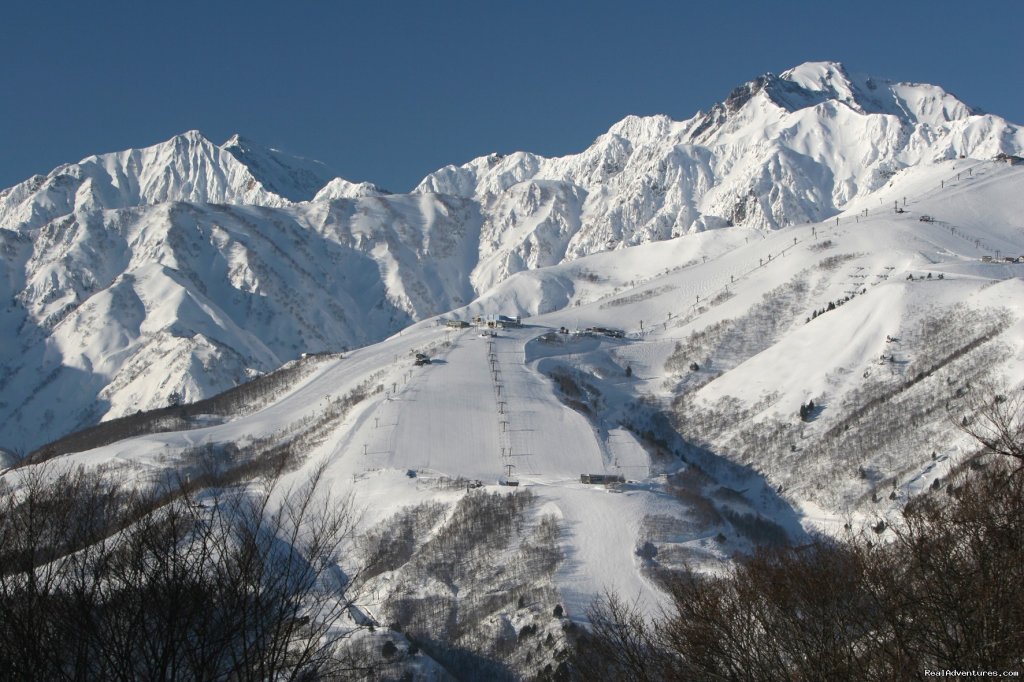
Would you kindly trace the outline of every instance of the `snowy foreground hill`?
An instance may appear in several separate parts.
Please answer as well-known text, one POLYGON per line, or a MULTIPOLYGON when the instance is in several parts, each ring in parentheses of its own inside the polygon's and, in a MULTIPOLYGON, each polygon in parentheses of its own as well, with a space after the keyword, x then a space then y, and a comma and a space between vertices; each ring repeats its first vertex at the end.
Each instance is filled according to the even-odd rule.
POLYGON ((995 116, 981 114, 936 87, 850 77, 836 64, 806 64, 779 76, 763 76, 690 121, 628 118, 579 155, 548 160, 528 154, 483 158, 431 174, 413 193, 400 195, 339 179, 327 182, 319 167, 236 139, 219 148, 192 132, 146 150, 93 157, 0 194, 5 297, 0 444, 28 451, 81 425, 109 423, 44 447, 3 477, 15 486, 30 473, 82 466, 140 484, 243 471, 287 448, 294 458, 281 489, 322 471, 324 494, 353 496, 362 515, 342 570, 359 577, 353 620, 395 621, 526 674, 554 660, 563 627, 551 609, 577 622, 603 590, 614 590, 652 612, 666 600, 657 576, 660 569, 718 570, 736 552, 877 524, 923 490, 938 488, 977 448, 956 426, 976 392, 1019 393, 1024 375, 1024 258, 1024 206, 1024 165, 1010 163, 1024 146, 1024 132, 995 116), (468 532, 465 519, 494 491, 514 496, 487 533, 468 532), (263 372, 260 381, 211 401, 136 415, 138 409, 165 407, 172 392, 191 403, 263 372), (444 322, 498 314, 523 320, 490 334, 444 322), (611 485, 581 482, 583 473, 623 480, 611 485))

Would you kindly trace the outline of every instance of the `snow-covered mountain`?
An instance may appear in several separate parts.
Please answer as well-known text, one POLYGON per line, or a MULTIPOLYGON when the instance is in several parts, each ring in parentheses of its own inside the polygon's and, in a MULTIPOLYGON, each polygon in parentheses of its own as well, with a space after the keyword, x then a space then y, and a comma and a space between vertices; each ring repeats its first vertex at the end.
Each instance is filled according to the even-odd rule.
POLYGON ((529 153, 481 157, 461 166, 448 166, 426 177, 415 190, 474 198, 488 217, 481 239, 481 264, 474 273, 474 282, 481 291, 515 272, 610 249, 661 240, 711 227, 730 225, 770 228, 821 220, 842 210, 850 202, 883 186, 894 173, 917 164, 961 157, 990 158, 999 153, 1017 154, 1024 146, 1024 131, 1001 118, 977 111, 937 86, 894 82, 849 74, 840 63, 807 63, 779 75, 766 74, 733 90, 723 102, 684 121, 674 121, 666 116, 626 117, 579 155, 548 159, 529 153))
POLYGON ((145 148, 91 156, 77 163, 60 166, 45 176, 38 175, 0 193, 0 227, 24 231, 39 228, 56 219, 76 213, 136 207, 176 201, 281 206, 310 199, 333 176, 322 164, 292 157, 277 151, 257 146, 237 135, 219 147, 197 131, 188 131, 165 142, 145 148))
POLYGON ((0 230, 3 293, 8 302, 1 311, 4 353, 0 360, 0 428, 9 447, 26 448, 98 420, 164 405, 173 392, 190 401, 214 394, 305 353, 341 350, 379 340, 412 322, 472 300, 467 268, 475 259, 475 241, 460 239, 459 226, 470 232, 480 222, 473 205, 459 198, 398 196, 341 202, 308 203, 285 208, 239 204, 172 202, 115 210, 77 211, 31 231, 0 230))
MULTIPOLYGON (((335 178, 320 164, 267 149, 236 135, 219 147, 194 130, 152 147, 90 157, 0 192, 0 227, 4 344, 0 359, 0 442, 22 450, 94 421, 162 405, 172 393, 198 400, 305 353, 364 345, 396 332, 407 324, 466 304, 515 275, 577 261, 586 256, 730 225, 771 230, 834 216, 894 181, 904 169, 963 156, 982 158, 1024 150, 1024 132, 996 116, 980 113, 938 87, 851 76, 837 63, 812 63, 746 83, 708 111, 678 123, 664 116, 625 118, 578 155, 548 159, 527 152, 486 156, 432 173, 410 194, 391 194, 368 183, 335 178)), ((532 313, 550 311, 573 300, 572 284, 544 277, 534 297, 523 295, 514 307, 532 313)))
MULTIPOLYGON (((319 481, 324 495, 352 496, 364 509, 352 547, 341 560, 362 618, 400 624, 381 636, 432 642, 431 655, 443 656, 448 646, 505 665, 524 678, 553 660, 571 620, 585 622, 588 604, 611 589, 650 615, 666 600, 658 572, 683 567, 719 571, 734 553, 773 543, 806 543, 810 532, 842 534, 845 527, 881 534, 907 500, 928 490, 955 493, 958 471, 973 463, 979 444, 957 427, 974 416, 977 397, 1024 405, 1024 263, 1005 258, 1024 254, 1024 235, 1016 222, 1024 209, 1024 165, 991 160, 955 159, 908 169, 834 219, 769 231, 730 227, 588 256, 516 274, 448 316, 467 321, 477 313, 523 314, 524 326, 498 329, 494 334, 422 320, 385 340, 339 355, 309 357, 259 387, 191 408, 136 416, 72 437, 35 453, 33 463, 2 477, 15 487, 29 472, 45 476, 80 467, 138 485, 211 470, 254 471, 286 449, 295 459, 278 490, 319 481), (520 484, 512 490, 495 482, 510 477, 520 484)), ((413 666, 422 656, 399 659, 413 666)))
MULTIPOLYGON (((980 403, 1024 405, 1024 163, 1020 128, 966 106, 939 88, 850 76, 827 62, 758 78, 690 121, 630 117, 579 154, 554 160, 520 152, 440 169, 408 195, 303 172, 309 168, 237 139, 219 148, 189 133, 147 150, 96 157, 4 192, 0 237, 0 444, 23 452, 82 425, 109 422, 38 449, 23 466, 0 474, 11 487, 73 469, 100 472, 127 486, 219 476, 238 481, 289 462, 269 505, 315 480, 320 494, 357 500, 363 512, 339 566, 356 601, 350 624, 373 622, 396 650, 394 676, 416 670, 428 656, 410 653, 412 642, 430 642, 429 655, 466 664, 498 661, 504 675, 527 677, 556 663, 573 621, 584 621, 590 601, 612 589, 649 615, 666 602, 660 573, 685 567, 716 572, 738 551, 870 527, 884 539, 886 524, 911 498, 928 490, 955 493, 958 471, 978 461, 978 443, 963 431, 980 403), (149 413, 136 411, 202 398, 284 365, 285 369, 208 402, 149 413), (441 322, 498 314, 525 322, 494 330, 441 322)), ((15 458, 0 449, 0 467, 15 458)))
POLYGON ((366 182, 353 183, 337 176, 326 184, 316 194, 312 201, 330 201, 338 199, 353 199, 362 197, 383 196, 391 193, 378 187, 372 183, 366 182))
POLYGON ((334 173, 320 162, 291 156, 278 150, 261 146, 235 133, 227 142, 220 146, 221 150, 226 151, 243 164, 264 189, 292 201, 307 201, 313 198, 326 182, 335 177, 334 173))

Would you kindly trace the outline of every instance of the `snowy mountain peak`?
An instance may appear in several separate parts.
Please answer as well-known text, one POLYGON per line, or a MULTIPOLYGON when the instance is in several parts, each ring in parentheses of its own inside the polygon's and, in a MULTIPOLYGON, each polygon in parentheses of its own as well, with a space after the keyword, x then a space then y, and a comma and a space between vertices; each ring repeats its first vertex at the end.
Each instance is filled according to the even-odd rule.
POLYGON ((220 147, 246 166, 256 179, 268 190, 291 201, 307 201, 313 198, 336 174, 319 162, 290 155, 282 151, 260 145, 236 133, 220 147))
POLYGON ((851 75, 841 63, 825 61, 805 63, 784 72, 778 77, 768 74, 762 77, 768 94, 776 104, 792 111, 830 101, 843 103, 858 113, 892 115, 910 124, 939 125, 946 122, 967 118, 984 113, 966 104, 939 86, 919 83, 900 83, 861 74, 851 75))
POLYGON ((843 103, 859 113, 866 111, 858 96, 858 88, 841 63, 827 62, 807 62, 784 72, 776 78, 773 74, 766 74, 762 77, 767 93, 775 103, 790 111, 812 106, 831 100, 843 103))
POLYGON ((211 143, 198 129, 191 129, 173 137, 172 140, 187 140, 191 142, 204 143, 211 143))
POLYGON ((840 89, 850 89, 850 80, 845 68, 841 63, 829 61, 821 61, 819 62, 806 62, 782 73, 778 78, 795 83, 809 90, 826 91, 835 92, 840 89))
POLYGON ((221 146, 226 149, 232 147, 243 147, 251 145, 252 143, 249 139, 244 137, 239 133, 235 133, 221 146))
POLYGON ((425 177, 412 193, 426 193, 445 194, 466 198, 478 195, 493 195, 503 192, 515 184, 531 177, 540 169, 543 158, 527 152, 518 152, 507 155, 494 153, 476 158, 460 166, 448 165, 425 177))
POLYGON ((669 117, 665 115, 642 116, 630 115, 615 124, 609 129, 608 134, 620 136, 634 144, 646 144, 669 135, 678 124, 669 117))
POLYGON ((147 154, 153 158, 165 160, 169 163, 176 163, 175 156, 195 158, 204 157, 212 159, 217 156, 217 145, 198 130, 192 129, 176 135, 165 141, 139 150, 134 149, 117 152, 90 156, 79 164, 89 160, 95 160, 102 165, 109 165, 108 161, 118 156, 129 155, 135 152, 147 154))
POLYGON ((352 199, 364 197, 377 197, 391 194, 391 192, 380 188, 369 182, 354 183, 343 178, 337 177, 330 181, 317 192, 312 201, 316 202, 343 199, 352 199))
POLYGON ((675 121, 664 115, 625 117, 580 153, 556 159, 525 153, 482 156, 459 166, 449 165, 427 176, 414 191, 471 199, 479 205, 485 220, 480 245, 481 259, 473 275, 474 286, 485 288, 519 271, 595 253, 733 224, 767 229, 821 220, 838 213, 853 200, 879 189, 901 168, 964 156, 988 158, 1024 147, 1024 131, 996 116, 984 116, 938 86, 897 82, 853 74, 837 61, 803 63, 778 75, 766 73, 733 89, 723 101, 685 121, 675 121))
POLYGON ((277 206, 311 199, 335 174, 318 162, 295 157, 271 148, 263 147, 237 135, 219 147, 197 130, 189 130, 152 146, 90 156, 74 164, 64 164, 44 176, 35 176, 0 193, 0 227, 35 230, 58 218, 82 211, 121 209, 176 201, 277 206))

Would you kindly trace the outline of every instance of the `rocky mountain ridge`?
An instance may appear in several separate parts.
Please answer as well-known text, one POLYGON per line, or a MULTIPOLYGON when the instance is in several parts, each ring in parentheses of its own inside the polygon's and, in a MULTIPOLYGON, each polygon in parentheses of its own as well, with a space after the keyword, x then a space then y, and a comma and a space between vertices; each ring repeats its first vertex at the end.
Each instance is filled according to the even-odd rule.
POLYGON ((849 74, 840 64, 807 63, 777 76, 766 74, 734 90, 723 102, 682 122, 662 116, 626 117, 579 154, 550 159, 526 152, 485 156, 431 173, 409 194, 391 194, 373 185, 336 178, 320 164, 286 155, 236 135, 219 147, 194 130, 148 148, 88 157, 0 192, 0 311, 4 350, 0 360, 0 444, 22 450, 95 421, 165 404, 172 393, 193 401, 306 353, 362 346, 397 332, 409 324, 469 303, 515 275, 601 253, 731 225, 762 231, 826 219, 893 183, 904 169, 965 156, 985 159, 1024 151, 1021 128, 968 106, 937 86, 897 83, 849 74))

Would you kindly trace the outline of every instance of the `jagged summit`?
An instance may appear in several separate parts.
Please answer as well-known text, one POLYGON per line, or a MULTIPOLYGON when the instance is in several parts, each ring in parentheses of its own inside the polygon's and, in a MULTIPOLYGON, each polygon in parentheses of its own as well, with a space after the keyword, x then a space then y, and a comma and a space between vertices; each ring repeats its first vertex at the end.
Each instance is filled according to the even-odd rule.
POLYGON ((245 203, 263 205, 285 205, 289 200, 266 188, 246 165, 193 129, 150 147, 90 156, 76 163, 59 166, 45 176, 36 176, 4 192, 0 197, 0 226, 15 229, 36 229, 57 218, 77 212, 127 208, 176 201, 207 203, 245 203))
POLYGON ((851 74, 840 62, 806 62, 779 75, 767 73, 737 87, 721 102, 712 107, 707 114, 699 114, 693 120, 698 122, 690 131, 690 138, 700 141, 726 122, 729 117, 748 107, 752 101, 763 110, 775 106, 788 114, 832 104, 844 106, 861 115, 893 116, 906 126, 927 125, 941 127, 951 122, 985 115, 982 111, 965 103, 936 85, 898 82, 862 74, 851 74))
MULTIPOLYGON (((489 211, 512 213, 512 207, 503 209, 519 183, 555 182, 567 185, 561 195, 581 198, 579 230, 567 235, 564 226, 554 228, 558 239, 522 230, 520 256, 502 268, 532 267, 538 249, 552 249, 569 258, 606 249, 664 239, 687 232, 731 224, 771 228, 825 218, 842 210, 850 201, 879 189, 895 171, 921 163, 967 156, 987 158, 1023 147, 1024 135, 1019 127, 965 104, 939 86, 897 82, 851 73, 837 62, 807 62, 777 75, 766 73, 734 89, 723 101, 685 121, 674 121, 666 115, 625 117, 580 154, 549 159, 526 153, 480 157, 460 166, 447 166, 425 177, 415 191, 475 198, 489 211)), ((549 225, 548 221, 523 219, 535 209, 519 206, 514 212, 520 225, 549 225)), ((510 273, 504 270, 479 281, 496 281, 510 273)))
POLYGON ((234 147, 243 148, 252 145, 253 143, 250 139, 245 137, 239 133, 235 133, 221 146, 224 148, 230 148, 234 147))
MULTIPOLYGON (((860 113, 894 113, 893 108, 885 106, 883 98, 867 95, 880 90, 877 82, 870 77, 852 78, 841 63, 827 62, 808 62, 788 70, 777 76, 766 74, 759 79, 774 102, 791 111, 833 100, 845 104, 860 113)), ((882 89, 886 89, 887 81, 883 81, 882 89)))
POLYGON ((58 218, 77 212, 129 208, 178 201, 201 203, 246 204, 268 206, 283 206, 293 202, 310 200, 335 174, 318 162, 299 158, 257 144, 237 134, 220 147, 197 130, 190 130, 148 147, 89 156, 76 163, 59 166, 46 176, 38 175, 0 193, 0 227, 34 230, 58 218))
POLYGON ((340 177, 335 177, 320 189, 313 198, 315 202, 366 197, 382 196, 392 194, 387 190, 383 189, 370 182, 353 183, 340 177))
POLYGON ((228 152, 245 165, 256 178, 266 189, 292 201, 307 201, 312 199, 336 174, 320 162, 293 156, 272 148, 262 146, 236 133, 220 147, 228 152))
POLYGON ((842 64, 835 62, 807 62, 784 72, 776 78, 766 74, 766 88, 775 102, 791 111, 830 100, 843 103, 859 113, 890 115, 909 123, 926 123, 935 125, 985 114, 936 85, 897 82, 860 74, 850 74, 842 64))

